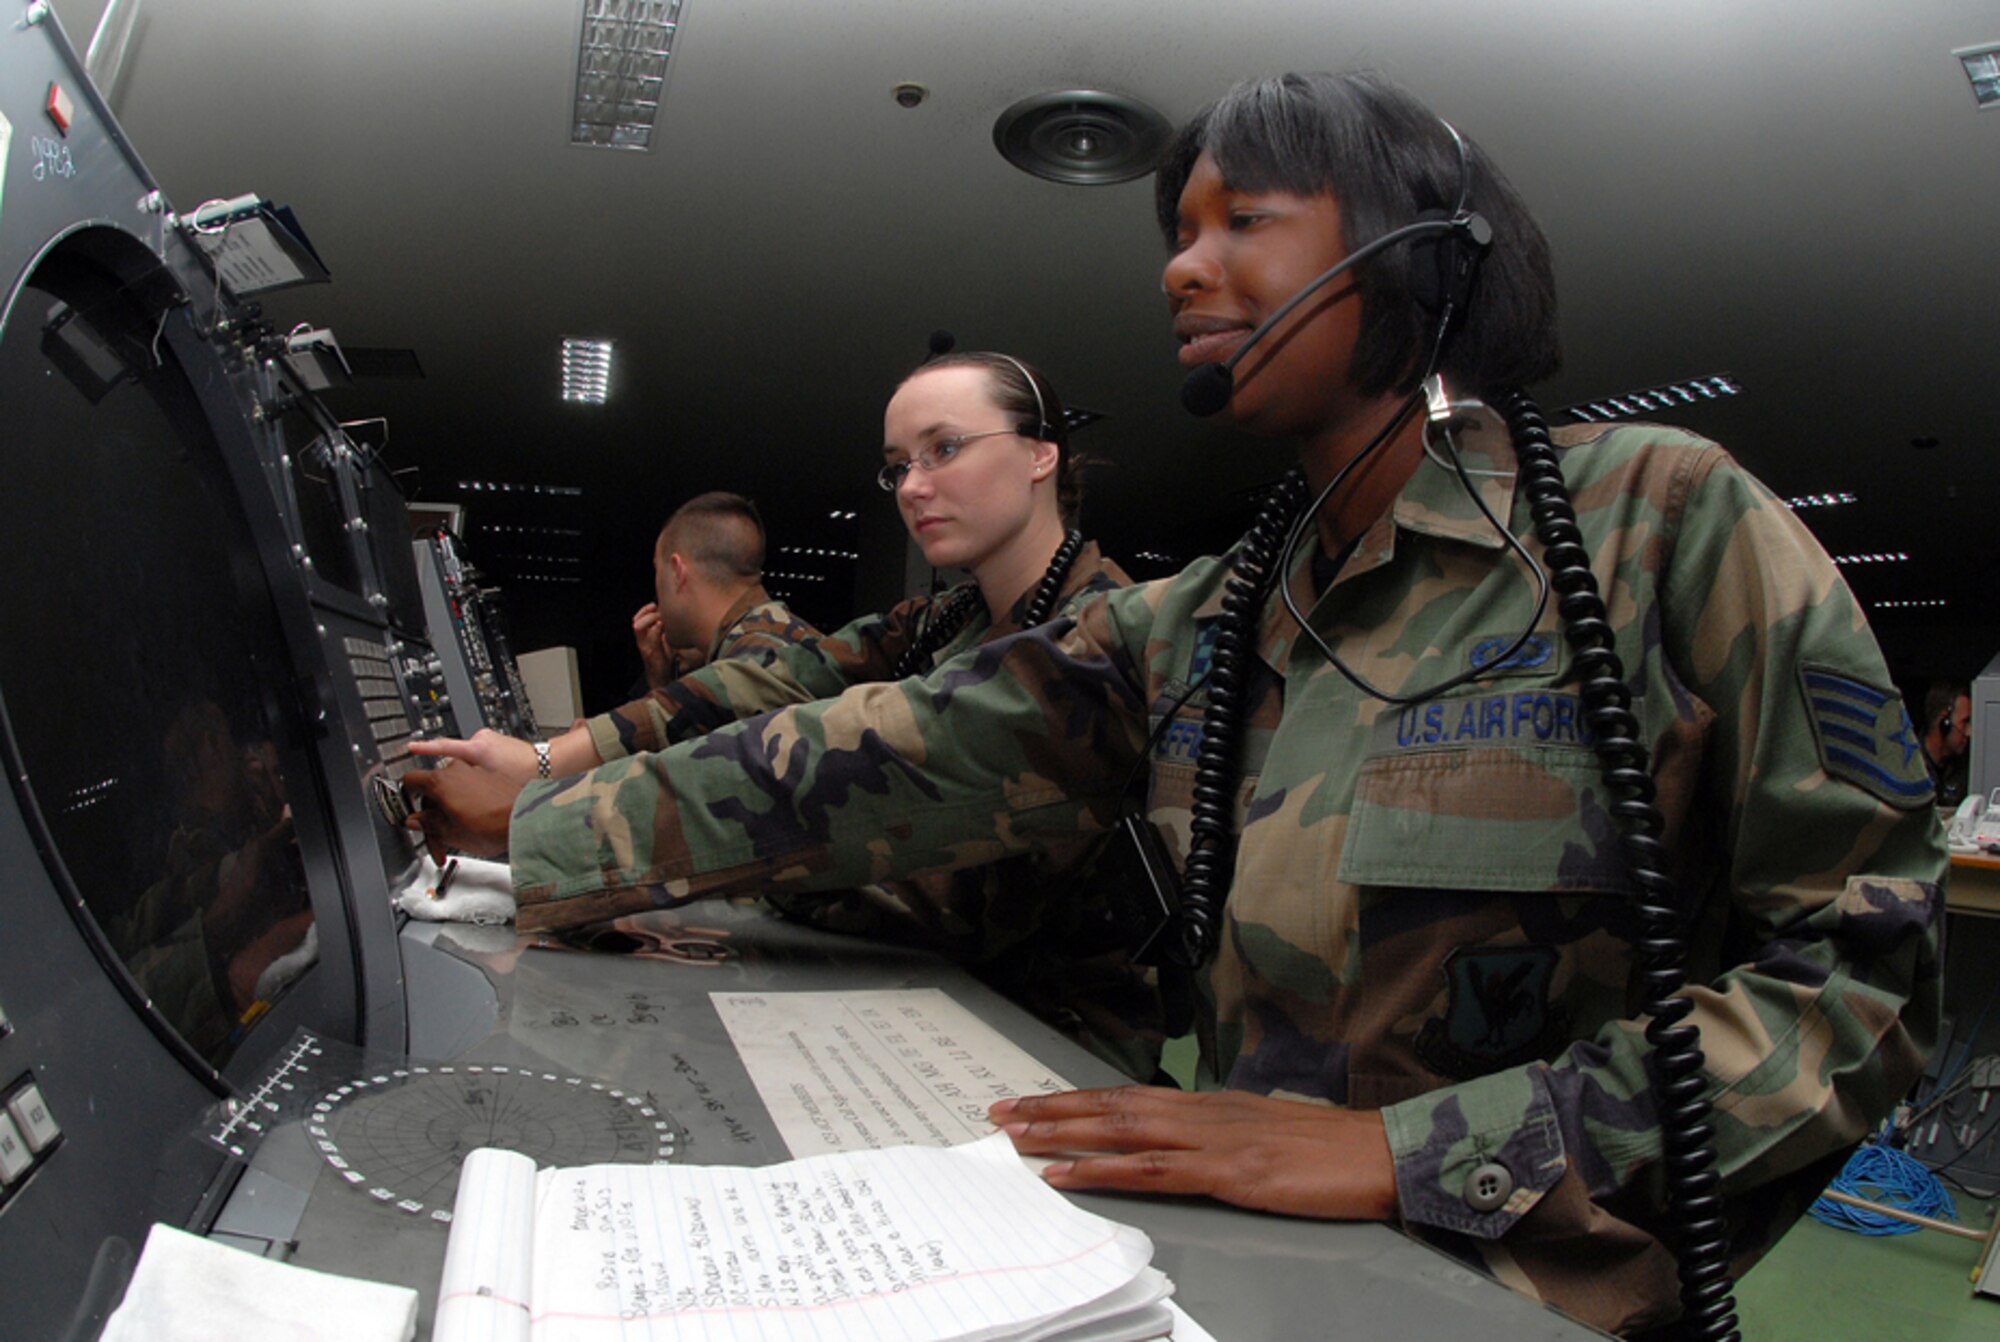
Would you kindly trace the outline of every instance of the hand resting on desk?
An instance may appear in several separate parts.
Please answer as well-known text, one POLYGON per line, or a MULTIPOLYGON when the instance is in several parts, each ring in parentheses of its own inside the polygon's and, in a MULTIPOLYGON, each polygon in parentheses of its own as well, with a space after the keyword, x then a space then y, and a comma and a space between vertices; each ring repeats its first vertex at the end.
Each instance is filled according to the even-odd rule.
POLYGON ((1377 1112, 1273 1098, 1242 1091, 1191 1093, 1156 1087, 1130 1086, 1001 1100, 988 1113, 1024 1155, 1075 1157, 1050 1164, 1042 1175, 1053 1187, 1203 1195, 1248 1208, 1323 1219, 1386 1220, 1397 1216, 1395 1170, 1382 1119, 1377 1112))

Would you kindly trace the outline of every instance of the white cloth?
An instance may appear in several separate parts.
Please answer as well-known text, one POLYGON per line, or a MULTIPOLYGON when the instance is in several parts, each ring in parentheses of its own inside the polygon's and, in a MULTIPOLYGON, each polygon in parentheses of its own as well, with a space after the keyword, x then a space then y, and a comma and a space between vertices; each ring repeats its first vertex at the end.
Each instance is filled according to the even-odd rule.
POLYGON ((122 1303, 106 1324, 99 1342, 213 1342, 217 1339, 255 1339, 259 1342, 413 1342, 419 1298, 414 1289, 338 1276, 261 1257, 155 1223, 122 1303))
POLYGON ((447 921, 491 925, 506 924, 514 919, 517 908, 508 864, 467 857, 455 857, 456 871, 442 897, 433 895, 441 876, 440 869, 425 855, 413 880, 396 895, 396 906, 412 917, 427 921, 447 921))

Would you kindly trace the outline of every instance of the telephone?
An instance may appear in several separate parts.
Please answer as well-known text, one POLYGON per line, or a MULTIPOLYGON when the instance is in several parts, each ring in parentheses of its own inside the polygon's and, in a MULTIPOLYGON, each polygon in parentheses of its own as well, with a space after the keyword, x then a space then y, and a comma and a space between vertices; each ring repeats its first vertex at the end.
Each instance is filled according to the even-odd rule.
POLYGON ((1995 788, 1990 799, 1975 796, 1969 797, 1960 805, 1949 826, 1947 837, 1950 847, 1963 851, 1982 850, 2000 853, 2000 788, 1995 788))

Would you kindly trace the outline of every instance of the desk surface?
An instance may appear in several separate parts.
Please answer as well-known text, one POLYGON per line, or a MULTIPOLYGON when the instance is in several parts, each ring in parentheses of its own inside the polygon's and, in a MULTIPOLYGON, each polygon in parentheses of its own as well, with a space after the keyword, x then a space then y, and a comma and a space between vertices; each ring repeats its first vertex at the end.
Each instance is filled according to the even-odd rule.
MULTIPOLYGON (((459 998, 457 1061, 533 1068, 593 1079, 645 1096, 676 1125, 676 1160, 757 1166, 790 1158, 710 1002, 710 991, 817 991, 870 988, 939 988, 1071 1082, 1091 1086, 1120 1080, 1109 1068, 962 972, 929 956, 803 929, 750 907, 717 904, 627 919, 618 944, 643 943, 644 954, 595 954, 517 938, 510 929, 417 928, 404 934, 411 971, 413 1036, 424 1039, 425 1014, 449 1013, 435 985, 448 981, 459 998)), ((1425 1340, 1475 1331, 1485 1340, 1601 1337, 1384 1226, 1310 1222, 1256 1214, 1194 1200, 1077 1196, 1090 1210, 1143 1228, 1156 1243, 1155 1264, 1177 1283, 1177 1303, 1222 1342, 1293 1337, 1425 1340)), ((419 1336, 427 1338, 446 1237, 446 1227, 369 1196, 340 1177, 302 1123, 287 1123, 266 1139, 217 1227, 218 1233, 296 1242, 293 1261, 311 1267, 413 1286, 423 1294, 419 1336)), ((477 1133, 433 1132, 441 1148, 480 1144, 477 1133)))
POLYGON ((1952 911, 2000 916, 2000 858, 1980 853, 1951 853, 1946 890, 1947 908, 1952 911))

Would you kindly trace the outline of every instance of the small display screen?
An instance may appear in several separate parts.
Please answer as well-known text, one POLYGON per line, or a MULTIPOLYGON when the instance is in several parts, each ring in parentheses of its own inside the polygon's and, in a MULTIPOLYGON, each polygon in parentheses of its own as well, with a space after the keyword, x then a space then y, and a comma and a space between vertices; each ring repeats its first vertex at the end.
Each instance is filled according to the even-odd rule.
POLYGON ((413 548, 412 523, 404 496, 378 462, 372 463, 362 478, 363 503, 374 564, 388 602, 388 614, 392 625, 408 634, 423 635, 427 628, 415 554, 413 548))
POLYGON ((43 831, 52 876, 78 896, 141 991, 192 1048, 219 1068, 273 1004, 310 971, 318 955, 312 911, 292 815, 315 785, 300 748, 299 710, 282 697, 295 678, 242 508, 191 387, 162 333, 166 321, 66 243, 29 278, 0 337, 0 397, 8 422, 0 453, 10 508, 0 539, 0 704, 18 794, 43 831))

